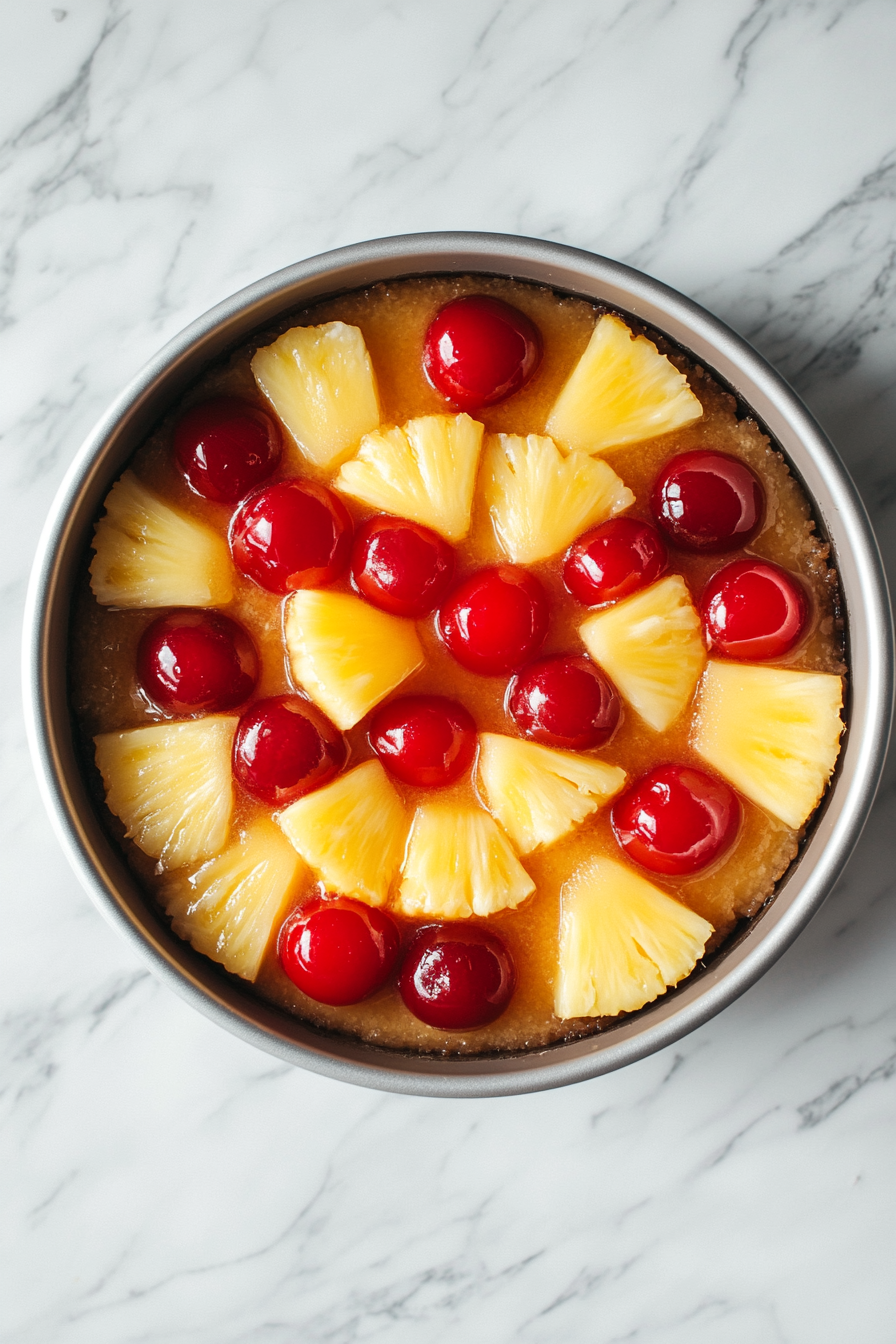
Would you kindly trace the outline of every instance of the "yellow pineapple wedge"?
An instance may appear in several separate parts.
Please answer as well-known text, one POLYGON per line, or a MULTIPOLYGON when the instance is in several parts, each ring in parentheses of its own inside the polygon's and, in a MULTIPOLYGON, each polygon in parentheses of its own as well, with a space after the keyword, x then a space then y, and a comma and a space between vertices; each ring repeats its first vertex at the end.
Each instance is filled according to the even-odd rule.
POLYGON ((802 827, 822 797, 838 756, 843 725, 840 715, 843 699, 841 677, 832 674, 716 661, 709 662, 701 684, 692 741, 699 754, 741 792, 795 830, 802 827))
POLYGON ((479 740, 478 772, 483 796, 490 811, 522 855, 551 844, 577 826, 622 788, 627 774, 621 769, 581 753, 554 749, 500 734, 482 733, 479 740))
POLYGON ((714 926, 626 866, 611 859, 598 857, 585 864, 562 888, 558 972, 555 984, 555 1014, 562 1019, 609 1016, 638 1010, 690 974, 700 957, 714 926))
POLYGON ((300 882, 308 872, 297 853, 269 818, 261 818, 250 826, 233 844, 190 876, 175 874, 160 890, 161 901, 172 922, 174 932, 201 953, 222 964, 228 971, 254 982, 273 932, 278 929, 300 882))
POLYGON ((127 836, 165 869, 201 862, 219 853, 227 840, 233 803, 231 764, 232 741, 238 718, 226 716, 209 716, 202 719, 160 723, 152 726, 102 734, 95 738, 96 762, 105 786, 107 807, 125 824, 127 836))
POLYGON ((429 803, 418 807, 412 823, 396 905, 400 912, 412 918, 435 916, 448 919, 466 918, 472 915, 487 916, 505 908, 515 908, 533 892, 535 884, 520 863, 506 837, 489 815, 481 809, 444 803, 429 803))
POLYGON ((469 531, 474 490, 482 443, 483 426, 466 414, 425 416, 408 421, 404 428, 393 427, 366 435, 356 456, 343 465, 334 483, 337 489, 377 509, 413 520, 433 529, 452 542, 460 541, 469 531))
POLYGON ((514 563, 531 564, 564 550, 584 530, 611 517, 632 505, 635 497, 606 462, 576 452, 565 456, 551 438, 532 434, 527 436, 500 434, 489 436, 483 459, 482 490, 495 535, 504 552, 514 563))
POLYGON ((699 618, 682 577, 672 574, 628 598, 590 615, 578 629, 589 654, 603 667, 624 698, 650 727, 662 732, 676 720, 690 700, 706 661, 699 618))
POLYGON ((96 554, 90 566, 91 587, 99 604, 127 608, 149 608, 171 606, 209 607, 228 604, 232 596, 232 565, 225 540, 210 529, 169 506, 147 489, 130 469, 115 483, 105 501, 106 512, 97 525, 92 545, 96 554))
POLYGON ((354 896, 372 906, 383 906, 401 863, 407 832, 407 817, 400 799, 379 761, 371 760, 358 766, 326 786, 296 801, 276 818, 285 836, 330 889, 341 894, 354 896))
POLYGON ((362 333, 357 327, 336 321, 317 326, 292 328, 271 345, 257 351, 250 366, 260 388, 306 457, 321 468, 334 467, 353 452, 362 437, 380 424, 380 409, 373 367, 362 333))
POLYGON ((352 727, 371 709, 423 664, 424 656, 413 622, 380 611, 354 595, 321 590, 298 590, 287 599, 284 620, 284 637, 293 678, 342 731, 352 727))
POLYGON ((554 404, 547 421, 547 433, 571 449, 592 453, 647 439, 687 426, 703 416, 702 406, 683 376, 646 336, 634 337, 623 320, 609 313, 598 320, 589 343, 554 404))

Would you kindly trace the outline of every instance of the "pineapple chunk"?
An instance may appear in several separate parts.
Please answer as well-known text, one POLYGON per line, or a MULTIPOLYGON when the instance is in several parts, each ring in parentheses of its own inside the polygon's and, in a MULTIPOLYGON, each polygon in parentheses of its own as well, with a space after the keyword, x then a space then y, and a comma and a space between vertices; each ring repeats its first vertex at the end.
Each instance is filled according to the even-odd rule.
POLYGON ((701 685, 693 738, 697 751, 741 792, 795 830, 801 828, 822 797, 838 756, 843 725, 839 712, 843 703, 841 678, 833 674, 710 661, 701 685))
POLYGON ((569 448, 595 454, 620 445, 648 439, 689 425, 703 416, 702 406, 684 377, 664 355, 645 336, 634 337, 625 322, 609 313, 599 319, 587 347, 556 400, 547 422, 547 432, 569 448))
POLYGON ((562 1019, 609 1016, 638 1010, 691 973, 714 929, 710 923, 624 865, 606 858, 595 858, 565 883, 561 893, 559 971, 555 984, 555 1014, 562 1019))
POLYGON ((577 453, 565 456, 548 436, 498 434, 489 438, 483 462, 483 492, 496 537, 507 556, 515 563, 531 564, 564 550, 582 531, 630 507, 635 497, 606 462, 577 453))
POLYGON ((433 916, 450 919, 489 915, 506 908, 515 908, 535 890, 535 884, 520 863, 506 837, 489 815, 481 809, 431 802, 418 807, 412 823, 396 906, 402 914, 414 918, 433 916))
POLYGON ((372 363, 361 331, 356 327, 336 321, 317 326, 292 328, 271 345, 257 351, 250 364, 257 383, 294 440, 309 460, 321 468, 334 467, 352 453, 361 438, 380 424, 380 409, 372 363))
POLYGON ((548 846, 579 824, 622 788, 626 778, 623 770, 592 757, 575 752, 558 750, 499 734, 483 733, 479 737, 480 747, 478 762, 479 776, 487 806, 509 836, 521 854, 527 854, 541 846, 548 846))
POLYGON ((296 591, 287 600, 284 622, 284 637, 293 678, 342 731, 352 727, 371 709, 423 664, 424 656, 413 622, 380 611, 354 595, 312 589, 296 591))
POLYGON ((676 720, 690 700, 706 661, 700 622, 682 577, 672 574, 628 598, 589 616, 578 629, 589 653, 604 668, 620 692, 650 727, 662 732, 676 720))
POLYGON ((465 414, 425 416, 408 421, 404 428, 394 427, 366 435, 355 458, 343 465, 334 483, 337 489, 373 507, 426 525, 455 543, 468 533, 484 426, 465 414))
POLYGON ((382 765, 374 759, 358 766, 335 781, 293 803, 277 819, 288 840, 331 890, 355 897, 374 907, 383 905, 401 863, 407 831, 407 819, 404 808, 382 765))
POLYGON ((233 803, 231 764, 232 742, 238 718, 225 716, 209 716, 201 719, 162 723, 147 727, 102 734, 95 738, 97 767, 102 775, 109 809, 125 824, 127 837, 166 869, 201 862, 219 853, 227 839, 233 803))
POLYGON ((105 500, 106 513, 97 524, 92 546, 96 554, 90 566, 92 590, 99 604, 127 608, 147 608, 173 606, 209 607, 228 604, 232 596, 232 567, 226 541, 210 529, 169 506, 147 489, 129 469, 115 484, 105 500))
POLYGON ((280 926, 299 880, 307 871, 299 856, 273 823, 265 818, 258 820, 227 849, 189 877, 176 875, 160 890, 161 901, 172 922, 174 932, 201 953, 222 964, 228 971, 254 982, 273 931, 280 926))

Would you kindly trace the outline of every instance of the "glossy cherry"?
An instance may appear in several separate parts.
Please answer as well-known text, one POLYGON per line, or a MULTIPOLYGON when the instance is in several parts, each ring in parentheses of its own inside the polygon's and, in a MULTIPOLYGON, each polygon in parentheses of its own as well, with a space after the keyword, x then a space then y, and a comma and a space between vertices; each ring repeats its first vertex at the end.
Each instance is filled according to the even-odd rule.
POLYGON ((534 576, 517 567, 504 565, 477 571, 461 583, 448 598, 439 613, 440 633, 451 653, 465 668, 485 675, 506 673, 520 666, 540 648, 547 631, 549 616, 549 604, 544 588, 534 576))
POLYGON ((619 517, 608 521, 586 532, 573 543, 566 556, 563 572, 564 584, 573 597, 585 605, 595 605, 618 601, 657 580, 665 571, 668 561, 666 546, 656 529, 649 524, 627 517, 619 517))
POLYGON ((675 545, 686 550, 713 553, 736 549, 749 543, 760 529, 764 518, 765 500, 763 488, 751 469, 740 460, 719 452, 700 450, 682 454, 672 459, 661 472, 654 485, 650 503, 657 523, 675 545))
POLYGON ((336 728, 317 707, 301 697, 285 695, 257 701, 241 718, 234 737, 233 756, 234 775, 247 793, 274 808, 285 806, 322 785, 335 776, 345 763, 347 756, 345 740, 336 728))
POLYGON ((792 574, 771 562, 748 558, 727 565, 710 579, 703 592, 701 606, 705 635, 711 651, 736 659, 760 661, 782 657, 793 649, 805 635, 809 620, 809 605, 804 588, 792 574))
POLYGON ((546 745, 573 750, 582 750, 602 745, 609 740, 619 723, 621 707, 617 692, 603 672, 585 655, 558 655, 536 660, 517 675, 508 688, 507 707, 522 732, 532 740, 546 745))
POLYGON ((426 787, 442 787, 459 778, 472 764, 477 742, 476 725, 468 711, 459 702, 440 696, 420 695, 399 698, 384 705, 374 715, 370 728, 370 741, 379 758, 391 773, 406 783, 426 787))
POLYGON ((352 521, 342 501, 324 486, 307 480, 290 479, 262 489, 245 500, 233 517, 230 528, 230 547, 234 562, 240 571, 268 591, 283 595, 295 589, 324 586, 337 578, 347 567, 351 547, 352 521))
POLYGON ((286 920, 282 928, 278 945, 280 963, 287 976, 308 997, 331 1006, 344 1006, 360 1002, 381 987, 389 977, 400 950, 400 935, 394 920, 383 911, 344 896, 328 896, 311 899, 286 920))
POLYGON ((455 565, 454 550, 447 541, 426 527, 398 517, 380 516, 366 521, 356 533, 351 559, 352 578, 356 589, 373 605, 393 614, 415 619, 425 615, 439 605, 453 580, 455 565))
POLYGON ((232 709, 246 701, 254 690, 258 674, 258 657, 253 643, 247 632, 233 620, 214 612, 185 609, 172 612, 153 621, 143 633, 137 651, 137 675, 142 691, 160 708, 174 713, 219 712, 232 709))
POLYGON ((263 482, 274 470, 280 457, 282 446, 281 430, 275 420, 262 409, 238 398, 222 397, 201 403, 188 410, 175 426, 173 437, 175 457, 190 487, 200 496, 217 502, 234 503, 263 482))
POLYGON ((399 987, 405 1005, 416 1017, 428 1025, 444 1030, 466 1030, 483 1026, 495 1020, 507 1006, 515 988, 515 971, 508 949, 498 936, 481 928, 458 921, 423 928, 415 936, 406 954, 400 974, 399 987))
POLYGON ((652 872, 677 876, 691 875, 707 867, 721 857, 735 841, 741 822, 742 809, 738 797, 726 783, 692 767, 679 764, 667 764, 656 767, 643 776, 615 802, 611 815, 612 827, 619 843, 631 859, 652 872))
POLYGON ((432 385, 459 409, 469 411, 504 400, 520 389, 534 373, 542 358, 542 339, 537 326, 521 311, 499 299, 482 295, 471 295, 452 300, 440 310, 429 326, 424 341, 424 369, 432 385))

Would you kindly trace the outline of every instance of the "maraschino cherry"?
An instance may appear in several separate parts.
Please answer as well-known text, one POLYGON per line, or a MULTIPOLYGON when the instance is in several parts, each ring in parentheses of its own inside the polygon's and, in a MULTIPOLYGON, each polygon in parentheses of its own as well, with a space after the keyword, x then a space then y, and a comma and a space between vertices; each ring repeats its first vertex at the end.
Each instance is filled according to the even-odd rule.
POLYGON ((263 482, 274 470, 281 455, 282 437, 277 422, 262 409, 238 398, 222 397, 201 403, 189 409, 175 426, 173 440, 176 459, 190 487, 203 498, 224 503, 234 503, 263 482))
POLYGON ((710 579, 703 592, 701 606, 705 634, 710 650, 734 659, 757 661, 779 658, 790 652, 805 635, 809 618, 809 607, 805 591, 796 578, 778 565, 749 557, 727 565, 710 579))
POLYGON ((352 577, 356 588, 373 605, 392 614, 414 619, 422 617, 439 605, 454 577, 455 559, 453 548, 438 534, 423 526, 401 518, 382 516, 367 520, 356 533, 351 560, 352 577))
POLYGON ((605 675, 587 656, 558 655, 534 661, 513 679, 508 689, 507 708, 525 736, 545 745, 574 750, 583 750, 606 744, 619 723, 621 708, 617 692, 605 675))
POLYGON ((632 518, 622 517, 610 520, 586 532, 574 542, 566 556, 563 572, 564 584, 573 597, 585 605, 595 605, 618 601, 656 581, 665 571, 668 561, 666 546, 659 534, 651 525, 632 518))
POLYGON ((504 565, 477 571, 457 586, 439 612, 439 626, 442 637, 453 656, 467 669, 486 675, 505 674, 519 667, 539 649, 546 635, 549 617, 549 604, 544 588, 536 578, 521 568, 504 565))
POLYGON ((508 398, 525 384, 539 365, 542 355, 542 340, 538 328, 524 313, 501 300, 486 295, 470 295, 453 300, 443 307, 430 324, 424 340, 424 369, 432 385, 454 405, 464 411, 472 411, 508 398))
POLYGON ((379 758, 391 773, 406 783, 426 787, 445 786, 461 776, 472 764, 477 742, 476 725, 468 711, 459 702, 440 696, 419 695, 402 697, 381 707, 374 716, 370 728, 370 741, 379 758))
POLYGON ((240 571, 268 591, 284 594, 299 588, 319 587, 330 583, 344 571, 348 563, 352 536, 352 520, 341 500, 324 486, 307 480, 290 479, 262 489, 246 499, 233 517, 230 528, 230 547, 234 562, 240 571))
POLYGON ((234 774, 241 785, 251 796, 273 807, 283 807, 322 785, 335 776, 345 763, 347 756, 345 740, 337 729, 316 706, 301 697, 285 695, 257 701, 241 718, 234 737, 233 758, 234 774))
POLYGON ((651 872, 674 876, 691 875, 707 867, 721 857, 735 841, 740 826, 742 811, 738 797, 726 783, 692 767, 679 764, 667 764, 656 767, 643 776, 615 802, 611 815, 612 827, 619 843, 630 858, 651 872))
POLYGON ((307 996, 319 1002, 334 1006, 344 1006, 360 1002, 381 987, 389 977, 400 950, 400 936, 395 922, 385 912, 344 896, 313 898, 286 920, 281 931, 278 948, 280 963, 287 976, 307 996))
POLYGON ((515 971, 508 949, 498 936, 480 927, 453 922, 423 928, 416 934, 405 957, 400 975, 399 986, 405 1005, 417 1018, 430 1026, 444 1030, 468 1030, 486 1025, 499 1017, 509 1002, 515 986, 515 971))
POLYGON ((716 451, 698 450, 676 456, 664 468, 655 482, 651 498, 651 505, 657 523, 676 546, 686 550, 713 553, 736 549, 749 543, 760 529, 764 518, 765 500, 763 488, 751 469, 738 459, 716 451))
POLYGON ((175 713, 220 712, 231 709, 245 702, 253 692, 258 674, 258 659, 254 644, 246 631, 234 621, 218 613, 186 609, 172 612, 153 621, 144 632, 137 650, 137 675, 142 691, 161 709, 175 713))

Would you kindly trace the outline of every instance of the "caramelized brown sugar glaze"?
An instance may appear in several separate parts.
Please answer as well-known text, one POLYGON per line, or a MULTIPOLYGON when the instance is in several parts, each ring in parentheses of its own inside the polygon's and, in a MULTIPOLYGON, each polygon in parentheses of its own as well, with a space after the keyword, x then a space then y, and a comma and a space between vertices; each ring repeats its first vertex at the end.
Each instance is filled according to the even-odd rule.
MULTIPOLYGON (((407 279, 332 298, 289 315, 212 369, 194 386, 130 463, 142 480, 173 505, 226 533, 233 509, 194 496, 175 466, 171 446, 172 426, 187 407, 212 396, 229 393, 266 406, 248 367, 253 353, 290 327, 339 320, 361 328, 376 371, 384 423, 401 424, 414 416, 452 411, 424 377, 421 360, 424 332, 440 306, 467 292, 493 294, 517 306, 536 322, 544 339, 544 360, 528 385, 504 403, 474 413, 490 432, 543 433, 550 407, 589 340, 601 306, 526 283, 481 276, 407 279)), ((311 1023, 385 1046, 428 1052, 466 1053, 515 1051, 606 1028, 611 1020, 560 1021, 552 1012, 561 886, 584 858, 599 853, 620 856, 605 808, 560 842, 523 860, 538 889, 520 908, 481 920, 505 939, 517 967, 517 989, 509 1007, 494 1024, 468 1033, 448 1033, 427 1027, 409 1014, 392 983, 366 1002, 347 1008, 327 1008, 308 999, 281 973, 273 938, 254 991, 311 1023)), ((763 481, 768 506, 762 530, 747 550, 801 575, 812 598, 811 633, 782 666, 841 673, 843 640, 836 577, 827 562, 827 548, 816 535, 808 500, 783 459, 751 419, 738 417, 735 399, 656 332, 647 333, 686 375, 705 412, 701 420, 686 429, 604 454, 637 498, 629 514, 649 521, 649 489, 666 460, 683 451, 710 447, 745 460, 763 481)), ((136 649, 141 633, 161 612, 101 608, 91 594, 85 567, 76 597, 72 636, 72 695, 86 760, 92 761, 92 738, 97 733, 136 727, 166 717, 142 698, 135 679, 136 649)), ((743 799, 744 820, 736 846, 717 866, 689 879, 650 877, 715 925, 708 951, 718 946, 739 919, 757 911, 795 856, 801 836, 743 799)), ((418 622, 427 665, 394 693, 435 693, 455 697, 468 707, 482 731, 517 733, 504 705, 507 677, 483 677, 465 670, 444 649, 431 618, 418 622)), ((281 627, 282 600, 234 573, 234 600, 223 610, 249 628, 262 658, 257 698, 290 691, 281 627)), ((625 769, 631 782, 654 764, 671 761, 702 763, 689 746, 690 709, 665 733, 655 733, 627 708, 617 734, 596 756, 625 769)), ((544 653, 583 650, 577 629, 588 612, 568 595, 561 580, 562 556, 532 567, 554 603, 544 653)), ((683 575, 696 603, 709 576, 745 551, 705 557, 670 549, 670 571, 683 575)), ((458 577, 502 557, 481 510, 467 539, 457 547, 458 577)), ((284 455, 274 479, 298 475, 330 483, 335 473, 311 467, 285 433, 284 455)), ((123 837, 123 827, 106 812, 107 820, 150 893, 162 881, 151 860, 123 837)), ((366 736, 369 716, 348 734, 353 765, 373 756, 366 736)), ((236 789, 235 830, 264 809, 236 789)), ((409 809, 434 793, 392 780, 409 809)), ((478 804, 472 778, 441 792, 478 804)), ((356 523, 374 512, 345 497, 356 523)), ((311 893, 312 879, 294 894, 297 905, 311 893)), ((406 938, 416 925, 398 920, 406 938)), ((347 577, 332 586, 351 592, 347 577)))

